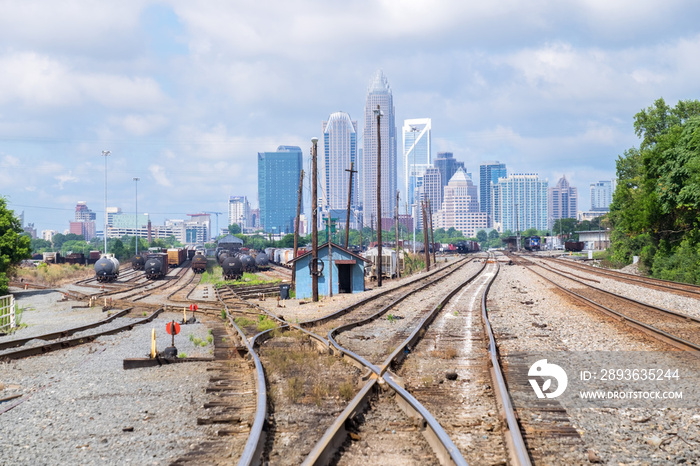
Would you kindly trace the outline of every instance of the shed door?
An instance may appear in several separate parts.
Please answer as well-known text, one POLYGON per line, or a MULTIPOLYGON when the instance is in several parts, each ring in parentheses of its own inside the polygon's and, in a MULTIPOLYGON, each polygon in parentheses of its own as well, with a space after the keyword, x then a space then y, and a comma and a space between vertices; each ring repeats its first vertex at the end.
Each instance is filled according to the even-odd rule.
POLYGON ((339 293, 352 293, 352 264, 337 264, 338 271, 339 289, 339 293))

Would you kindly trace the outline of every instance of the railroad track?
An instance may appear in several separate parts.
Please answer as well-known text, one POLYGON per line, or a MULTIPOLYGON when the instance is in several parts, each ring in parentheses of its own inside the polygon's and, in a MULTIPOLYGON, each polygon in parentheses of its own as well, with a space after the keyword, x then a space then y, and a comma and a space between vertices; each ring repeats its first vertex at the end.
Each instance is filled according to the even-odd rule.
MULTIPOLYGON (((304 464, 322 464, 333 458, 341 464, 361 462, 365 452, 362 446, 369 445, 374 455, 371 460, 383 463, 414 461, 423 464, 466 464, 461 450, 453 442, 451 436, 431 412, 421 404, 411 391, 421 385, 425 386, 428 379, 419 381, 414 388, 415 379, 409 379, 408 390, 402 387, 402 379, 393 375, 388 369, 399 364, 406 357, 402 374, 405 378, 411 364, 421 365, 420 361, 435 366, 435 354, 430 354, 427 358, 422 346, 431 323, 436 317, 440 323, 447 319, 446 305, 465 286, 474 281, 472 302, 480 294, 485 298, 488 284, 495 278, 497 265, 491 260, 490 271, 485 274, 486 262, 478 272, 465 279, 453 280, 448 288, 430 309, 419 311, 409 327, 414 331, 385 359, 371 349, 366 357, 334 343, 335 348, 372 371, 372 377, 324 436, 306 460, 304 464), (397 425, 399 429, 390 429, 392 433, 375 429, 376 425, 387 427, 395 417, 393 408, 371 401, 376 385, 390 387, 396 395, 394 397, 405 416, 397 425), (429 457, 421 456, 420 448, 406 447, 406 443, 416 446, 428 441, 434 453, 429 457), (351 425, 357 430, 350 435, 355 440, 339 453, 338 446, 346 442, 346 425, 351 425), (391 446, 401 438, 404 451, 398 451, 391 446), (369 403, 372 409, 362 414, 369 403), (418 352, 414 359, 413 350, 418 352), (357 427, 358 420, 363 422, 357 427)), ((514 464, 529 464, 528 455, 520 436, 520 430, 509 404, 509 399, 505 385, 501 383, 506 403, 502 409, 511 413, 508 417, 511 422, 497 426, 497 438, 503 432, 507 438, 516 438, 505 443, 515 446, 511 453, 507 452, 500 441, 495 442, 495 457, 500 457, 502 462, 508 454, 513 458, 514 464)), ((449 431, 456 436, 468 436, 478 430, 468 422, 457 421, 454 416, 440 410, 439 416, 449 423, 449 431)), ((495 344, 492 349, 496 367, 498 363, 495 344)), ((467 315, 472 315, 478 306, 471 305, 467 315)), ((489 366, 482 354, 482 369, 489 366)), ((426 385, 440 385, 438 379, 426 385)), ((493 413, 497 401, 492 397, 493 413)), ((382 394, 388 387, 378 391, 382 394)), ((494 424, 501 424, 495 418, 494 424)), ((420 394, 425 401, 425 393, 420 394)), ((407 304, 401 308, 411 307, 407 304)))
POLYGON ((69 348, 79 345, 89 343, 102 336, 110 335, 130 330, 135 326, 150 322, 161 313, 163 309, 157 309, 147 316, 143 318, 124 319, 129 322, 119 322, 130 312, 137 316, 139 312, 148 313, 144 308, 133 308, 117 311, 114 315, 95 323, 29 338, 13 340, 0 344, 0 359, 18 359, 30 356, 42 354, 57 350, 69 348), (104 327, 96 332, 86 333, 86 330, 104 327), (44 341, 44 343, 32 345, 27 343, 44 341))
MULTIPOLYGON (((329 355, 329 340, 305 330, 314 327, 313 322, 307 322, 305 328, 280 321, 276 329, 258 333, 249 340, 246 336, 255 333, 252 329, 241 329, 235 323, 233 315, 261 315, 261 309, 225 288, 217 291, 227 311, 230 329, 235 329, 237 335, 236 352, 246 356, 250 370, 262 374, 265 366, 267 375, 257 378, 257 409, 246 444, 243 448, 240 436, 223 443, 228 447, 211 447, 211 451, 224 451, 227 458, 235 460, 240 450, 239 464, 254 464, 261 462, 280 464, 313 464, 331 459, 347 437, 345 427, 361 419, 367 403, 375 403, 383 397, 403 400, 398 403, 379 403, 369 413, 384 413, 363 424, 353 424, 356 431, 361 426, 382 425, 389 415, 393 433, 385 435, 390 443, 397 434, 408 438, 416 457, 423 464, 440 462, 466 464, 459 451, 436 419, 402 385, 402 380, 387 370, 405 357, 405 347, 413 348, 426 333, 425 329, 438 314, 452 311, 445 308, 448 301, 467 283, 475 280, 479 273, 475 273, 466 279, 454 280, 460 283, 448 293, 442 293, 428 313, 412 321, 414 330, 389 357, 379 364, 367 363, 347 349, 335 346, 332 351, 336 356, 329 355), (433 448, 436 453, 430 455, 420 450, 433 448), (338 400, 351 398, 347 406, 338 400), (341 413, 334 421, 330 413, 341 413), (285 375, 284 367, 292 371, 285 375), (298 386, 300 380, 308 385, 298 386), (338 360, 337 355, 347 356, 338 360)), ((420 277, 402 288, 428 287, 427 281, 440 282, 453 274, 454 270, 443 271, 429 278, 420 277)), ((475 286, 475 293, 486 293, 486 288, 495 276, 493 269, 496 265, 492 261, 488 280, 483 278, 475 286)), ((254 404, 250 392, 229 400, 228 405, 237 404, 249 408, 254 404)), ((329 318, 316 319, 324 325, 353 311, 357 305, 329 318)), ((219 456, 203 456, 207 448, 197 448, 197 460, 213 461, 219 456)), ((402 302, 412 292, 404 289, 392 300, 402 302)), ((381 300, 390 290, 369 300, 363 300, 361 305, 369 305, 371 300, 381 300)), ((218 374, 219 379, 232 380, 233 374, 218 374)), ((497 433, 512 431, 508 427, 500 426, 497 433)), ((471 305, 471 312, 478 312, 479 306, 471 305)), ((244 416, 250 425, 250 410, 244 416)), ((480 273, 488 266, 485 260, 480 269, 480 273)), ((190 454, 182 462, 196 458, 190 454)), ((462 428, 469 429, 468 423, 461 423, 462 428)), ((482 371, 490 365, 483 362, 482 371)), ((513 431, 519 433, 517 422, 513 431)))
POLYGON ((672 346, 700 355, 700 319, 696 318, 601 289, 565 273, 542 265, 521 256, 513 259, 518 263, 527 266, 529 270, 575 299, 623 322, 628 325, 672 346), (542 272, 533 269, 539 267, 542 272))
POLYGON ((700 286, 696 285, 658 279, 650 277, 640 277, 617 271, 580 264, 568 259, 552 259, 544 256, 537 259, 543 259, 550 263, 550 267, 553 268, 551 264, 555 263, 579 270, 588 273, 612 278, 616 280, 653 289, 669 292, 683 296, 700 299, 700 286))

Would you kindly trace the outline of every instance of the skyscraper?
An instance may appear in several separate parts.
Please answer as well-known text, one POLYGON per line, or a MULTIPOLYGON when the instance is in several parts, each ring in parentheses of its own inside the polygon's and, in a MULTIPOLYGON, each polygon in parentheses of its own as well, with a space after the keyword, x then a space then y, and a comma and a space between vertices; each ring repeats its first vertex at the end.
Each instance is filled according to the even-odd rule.
POLYGON ((537 174, 513 174, 507 177, 501 177, 493 187, 495 192, 491 195, 497 196, 498 202, 494 205, 500 210, 497 216, 501 221, 494 226, 501 232, 509 230, 514 233, 532 228, 539 230, 546 230, 548 226, 547 180, 541 180, 537 174))
POLYGON ((252 228, 251 219, 250 204, 246 196, 230 196, 228 204, 228 225, 238 224, 242 231, 252 228))
POLYGON ((551 227, 556 219, 577 218, 578 196, 576 187, 571 187, 564 175, 558 182, 555 187, 549 188, 548 211, 549 222, 548 227, 551 227))
POLYGON ((363 219, 364 225, 369 225, 372 215, 376 214, 377 208, 377 157, 378 153, 377 138, 377 119, 375 114, 378 104, 382 113, 380 126, 381 130, 381 194, 382 218, 393 218, 397 185, 397 149, 395 117, 395 111, 392 92, 386 77, 380 69, 374 76, 369 86, 365 107, 365 125, 363 135, 363 150, 362 177, 361 182, 363 186, 363 219))
POLYGON ((431 165, 431 140, 432 136, 431 131, 431 118, 421 118, 419 119, 410 119, 404 120, 404 124, 402 128, 403 142, 404 189, 405 196, 409 206, 419 204, 421 199, 418 195, 423 185, 423 177, 427 168, 431 165))
MULTIPOLYGON (((323 207, 330 206, 330 209, 346 210, 347 206, 348 185, 350 176, 349 170, 352 162, 354 170, 357 170, 357 121, 352 121, 348 113, 342 112, 337 112, 330 115, 328 121, 324 121, 322 125, 324 144, 324 151, 321 163, 321 176, 325 200, 323 207)), ((354 174, 351 201, 351 209, 357 208, 357 174, 354 174)))
POLYGON ((499 178, 507 177, 507 172, 505 164, 497 161, 491 161, 489 162, 483 162, 480 166, 480 177, 479 181, 480 199, 480 210, 487 213, 488 217, 488 227, 493 227, 494 223, 501 221, 498 217, 499 212, 496 212, 494 205, 496 204, 492 198, 493 192, 493 185, 498 183, 499 178))
POLYGON ((607 181, 607 180, 590 184, 591 211, 598 212, 607 212, 612 201, 612 196, 615 189, 615 181, 607 181))
POLYGON ((296 215, 299 176, 303 166, 303 157, 301 149, 296 146, 286 146, 282 145, 274 152, 258 152, 258 190, 260 213, 260 222, 265 233, 278 233, 283 232, 290 233, 294 231, 294 219, 296 215))
MULTIPOLYGON (((426 205, 426 212, 429 206, 432 215, 434 225, 436 221, 436 213, 441 207, 442 202, 441 173, 437 168, 430 166, 424 171, 422 191, 420 194, 419 202, 423 200, 429 201, 429 205, 426 205)), ((418 211, 417 222, 418 230, 422 230, 422 212, 419 208, 418 211)))
MULTIPOLYGON (((441 176, 441 192, 460 167, 466 172, 466 169, 463 162, 458 162, 454 157, 452 152, 439 152, 433 164, 440 172, 441 176)), ((441 193, 442 196, 445 193, 441 193)))
POLYGON ((477 198, 478 189, 464 170, 460 168, 455 173, 448 183, 444 190, 444 199, 441 208, 437 215, 437 227, 446 229, 454 228, 468 237, 474 237, 477 231, 481 230, 486 228, 487 220, 487 213, 479 211, 479 204, 477 198))

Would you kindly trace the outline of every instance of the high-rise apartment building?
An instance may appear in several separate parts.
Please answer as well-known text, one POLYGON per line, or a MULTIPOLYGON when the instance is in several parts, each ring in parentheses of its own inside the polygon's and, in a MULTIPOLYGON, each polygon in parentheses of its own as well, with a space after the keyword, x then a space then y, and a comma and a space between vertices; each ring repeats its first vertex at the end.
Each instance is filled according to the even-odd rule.
POLYGON ((610 181, 606 180, 590 184, 591 211, 598 212, 607 212, 612 201, 613 193, 615 189, 615 180, 610 181))
POLYGON ((436 225, 436 212, 440 210, 442 200, 441 177, 440 171, 436 167, 429 166, 423 173, 422 187, 417 193, 417 203, 419 207, 417 211, 416 222, 417 230, 422 230, 423 221, 422 217, 422 209, 420 209, 420 202, 423 201, 426 203, 426 211, 432 214, 433 224, 436 225))
POLYGON ((571 218, 577 219, 578 196, 576 187, 571 187, 564 175, 557 183, 555 187, 549 188, 548 209, 548 218, 549 216, 548 228, 552 227, 555 220, 571 218))
POLYGON ((246 231, 252 228, 251 219, 251 213, 250 204, 246 196, 229 196, 228 207, 228 225, 238 224, 242 231, 246 231))
POLYGON ((380 69, 373 78, 368 89, 365 107, 365 123, 363 135, 363 158, 361 180, 363 187, 363 225, 370 225, 372 215, 376 215, 377 209, 377 157, 379 153, 377 143, 377 119, 375 113, 378 106, 381 113, 380 121, 381 151, 381 194, 382 218, 392 218, 394 213, 397 184, 397 147, 395 117, 395 111, 392 92, 386 77, 380 69))
POLYGON ((290 233, 294 231, 294 221, 296 214, 297 198, 299 177, 303 166, 303 157, 301 149, 296 146, 286 146, 282 145, 274 152, 258 152, 258 191, 260 214, 260 222, 264 232, 277 234, 281 232, 290 233))
POLYGON ((463 169, 459 168, 444 188, 443 200, 441 208, 437 215, 437 227, 446 229, 453 228, 461 232, 468 237, 474 237, 477 231, 487 228, 487 213, 479 211, 478 194, 478 189, 473 183, 471 179, 463 169))
POLYGON ((404 120, 404 124, 402 128, 403 144, 404 188, 405 198, 410 206, 419 204, 421 197, 417 194, 422 191, 423 179, 425 172, 432 162, 431 158, 432 132, 430 118, 421 118, 419 119, 410 119, 404 120))
POLYGON ((513 174, 509 176, 499 178, 497 183, 493 187, 492 196, 495 196, 494 208, 498 211, 496 216, 501 220, 493 224, 500 233, 508 230, 514 233, 532 228, 539 230, 547 230, 548 226, 548 182, 539 178, 538 174, 513 174))
MULTIPOLYGON (((322 182, 324 197, 323 201, 320 205, 325 208, 347 210, 348 188, 351 164, 354 170, 357 170, 357 121, 352 121, 348 113, 342 112, 337 112, 330 115, 329 119, 322 124, 324 151, 320 166, 320 175, 322 182)), ((358 177, 356 172, 353 176, 353 184, 351 198, 351 209, 355 210, 357 206, 357 191, 358 177)))
POLYGON ((499 214, 494 207, 497 204, 493 198, 494 186, 498 182, 499 178, 507 177, 507 172, 506 165, 497 161, 491 161, 487 162, 483 162, 480 166, 479 188, 480 200, 479 198, 480 210, 487 213, 488 217, 488 226, 492 228, 495 222, 500 222, 499 214))

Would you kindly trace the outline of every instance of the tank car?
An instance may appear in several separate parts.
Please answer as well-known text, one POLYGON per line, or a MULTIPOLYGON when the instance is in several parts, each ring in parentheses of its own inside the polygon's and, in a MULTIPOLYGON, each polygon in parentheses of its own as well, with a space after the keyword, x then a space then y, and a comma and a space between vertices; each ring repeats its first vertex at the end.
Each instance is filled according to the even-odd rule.
POLYGON ((207 265, 207 259, 205 255, 199 252, 197 252, 192 259, 192 265, 191 265, 193 272, 198 273, 202 273, 206 271, 207 265))
POLYGON ((141 253, 137 253, 132 260, 132 268, 135 270, 143 270, 146 259, 146 254, 141 253))
POLYGON ((109 254, 110 255, 103 255, 95 264, 96 279, 100 282, 109 282, 118 278, 119 274, 119 262, 113 255, 109 254))
POLYGON ((255 272, 256 268, 256 264, 255 259, 251 256, 247 254, 241 254, 239 257, 240 261, 241 261, 243 266, 243 270, 246 272, 255 272))
POLYGON ((168 274, 168 257, 167 253, 152 253, 148 255, 144 265, 145 276, 149 279, 155 279, 163 277, 168 274))
POLYGON ((232 256, 226 256, 220 263, 222 269, 222 273, 225 279, 230 280, 235 280, 241 278, 243 274, 243 263, 238 257, 232 256))
POLYGON ((255 260, 255 261, 257 268, 262 270, 267 269, 270 267, 269 259, 266 253, 262 252, 261 252, 256 255, 255 260))

